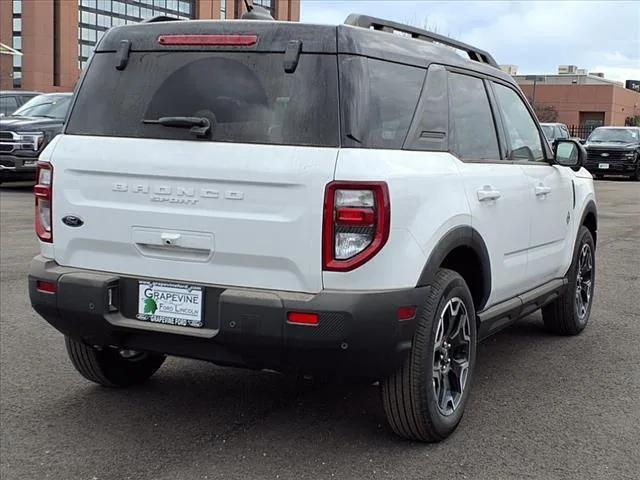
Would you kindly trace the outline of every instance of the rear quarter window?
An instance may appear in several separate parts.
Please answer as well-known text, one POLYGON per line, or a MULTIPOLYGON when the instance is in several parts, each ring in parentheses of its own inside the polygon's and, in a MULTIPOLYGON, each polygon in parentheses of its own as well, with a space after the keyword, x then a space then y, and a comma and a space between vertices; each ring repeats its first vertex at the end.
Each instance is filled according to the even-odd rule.
POLYGON ((379 60, 361 57, 343 56, 340 63, 341 93, 341 102, 343 114, 343 145, 351 147, 386 149, 401 149, 403 145, 413 118, 426 74, 425 69, 379 60))

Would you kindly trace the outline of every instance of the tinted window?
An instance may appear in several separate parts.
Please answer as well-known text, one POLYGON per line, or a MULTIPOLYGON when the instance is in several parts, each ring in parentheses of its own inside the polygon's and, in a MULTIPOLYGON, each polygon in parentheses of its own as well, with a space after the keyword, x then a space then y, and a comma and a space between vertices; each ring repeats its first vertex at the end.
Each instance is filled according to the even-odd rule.
POLYGON ((449 77, 449 93, 451 108, 451 123, 454 139, 453 149, 459 158, 466 160, 498 160, 500 157, 494 121, 483 80, 475 77, 451 73, 449 77))
POLYGON ((71 95, 43 95, 32 98, 23 105, 13 113, 17 116, 42 117, 49 118, 64 119, 65 117, 71 102, 71 95))
POLYGON ((212 123, 211 140, 221 142, 255 143, 323 146, 337 146, 339 137, 337 79, 337 64, 335 56, 302 54, 294 74, 284 73, 283 54, 219 52, 142 53, 134 52, 124 70, 116 71, 114 54, 100 52, 94 56, 80 91, 66 131, 72 134, 191 140, 198 140, 187 128, 174 128, 142 122, 170 116, 205 117, 212 123))
POLYGON ((344 137, 343 142, 344 146, 389 149, 401 149, 413 117, 426 73, 424 69, 361 57, 344 57, 341 62, 341 99, 344 115, 344 137))
POLYGON ((0 113, 3 113, 5 115, 10 115, 13 111, 17 109, 18 104, 16 98, 13 96, 0 96, 0 113))
POLYGON ((539 132, 532 117, 521 98, 514 90, 499 84, 494 84, 495 88, 496 99, 503 115, 504 119, 504 126, 511 146, 508 157, 509 160, 524 160, 528 161, 543 160, 544 156, 542 144, 539 132))

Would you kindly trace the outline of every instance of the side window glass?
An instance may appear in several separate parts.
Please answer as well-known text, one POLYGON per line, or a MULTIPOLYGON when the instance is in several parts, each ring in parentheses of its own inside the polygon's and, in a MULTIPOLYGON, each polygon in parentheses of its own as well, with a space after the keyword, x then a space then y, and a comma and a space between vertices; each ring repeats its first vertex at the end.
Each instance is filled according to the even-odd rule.
POLYGON ((496 131, 493 117, 483 80, 478 78, 460 74, 453 73, 449 74, 449 93, 451 109, 450 115, 454 140, 453 145, 449 144, 461 160, 499 160, 500 156, 496 131))
POLYGON ((5 115, 9 115, 16 110, 18 106, 16 98, 13 96, 2 96, 0 99, 0 113, 3 113, 5 115))
POLYGON ((503 114, 505 131, 510 141, 511 147, 508 158, 509 160, 520 161, 535 161, 544 160, 544 155, 540 135, 535 122, 529 112, 519 95, 511 89, 499 84, 494 84, 496 99, 503 114))
POLYGON ((392 63, 380 60, 347 56, 342 59, 340 68, 341 82, 341 98, 344 121, 343 144, 350 147, 384 149, 400 149, 404 144, 418 101, 423 85, 426 73, 425 69, 392 63))

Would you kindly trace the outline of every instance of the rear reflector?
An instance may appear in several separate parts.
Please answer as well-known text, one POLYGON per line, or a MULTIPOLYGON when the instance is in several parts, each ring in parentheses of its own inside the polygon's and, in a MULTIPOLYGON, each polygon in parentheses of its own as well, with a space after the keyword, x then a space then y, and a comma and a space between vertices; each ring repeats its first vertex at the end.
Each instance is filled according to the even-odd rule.
POLYGON ((57 292, 57 287, 56 283, 52 282, 41 281, 37 281, 36 283, 36 287, 38 291, 44 293, 53 294, 57 292))
POLYGON ((247 47, 255 45, 258 39, 257 35, 162 35, 158 37, 158 43, 162 45, 191 46, 240 46, 247 47))
POLYGON ((313 326, 317 326, 319 323, 319 315, 315 313, 293 312, 289 312, 287 318, 288 323, 302 325, 313 326))
POLYGON ((406 306, 404 307, 400 307, 398 310, 398 320, 401 321, 406 321, 414 319, 416 315, 416 310, 417 310, 415 306, 406 306))
POLYGON ((336 210, 336 224, 343 226, 372 226, 375 222, 375 213, 373 208, 365 208, 343 207, 336 210))

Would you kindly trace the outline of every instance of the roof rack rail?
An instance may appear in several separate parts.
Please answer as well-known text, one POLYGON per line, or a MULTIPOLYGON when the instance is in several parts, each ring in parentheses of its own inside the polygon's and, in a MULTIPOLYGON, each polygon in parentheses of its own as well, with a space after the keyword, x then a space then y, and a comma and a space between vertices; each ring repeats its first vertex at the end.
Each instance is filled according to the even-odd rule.
POLYGON ((488 64, 494 67, 500 68, 495 60, 488 52, 448 37, 415 27, 391 21, 360 14, 350 14, 347 18, 344 23, 348 25, 392 33, 399 32, 406 34, 415 39, 443 44, 466 52, 471 60, 488 64))
POLYGON ((167 15, 160 15, 142 20, 140 23, 154 23, 172 21, 182 21, 184 20, 178 18, 166 16, 167 15))

